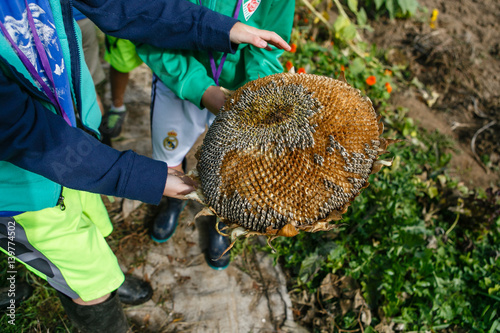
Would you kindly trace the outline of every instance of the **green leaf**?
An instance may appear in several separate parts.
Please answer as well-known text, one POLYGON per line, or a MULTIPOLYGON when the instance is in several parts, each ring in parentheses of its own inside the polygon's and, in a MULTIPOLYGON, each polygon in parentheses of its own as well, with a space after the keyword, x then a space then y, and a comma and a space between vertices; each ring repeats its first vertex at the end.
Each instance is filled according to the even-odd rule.
POLYGON ((346 17, 342 16, 339 16, 334 23, 334 29, 336 32, 336 37, 348 41, 354 39, 357 33, 356 26, 352 24, 350 20, 346 17))
POLYGON ((500 331, 500 320, 495 320, 492 325, 489 331, 487 332, 491 333, 494 333, 496 331, 500 331))
POLYGON ((367 333, 376 333, 376 331, 371 327, 373 326, 370 326, 366 327, 364 332, 367 333))
POLYGON ((493 310, 490 316, 490 320, 493 320, 495 318, 496 314, 496 310, 497 309, 493 310))
POLYGON ((407 14, 411 16, 413 16, 416 12, 418 6, 418 2, 415 0, 401 0, 399 1, 404 1, 407 9, 407 14))
POLYGON ((354 76, 356 76, 360 74, 365 71, 366 66, 364 61, 360 58, 355 58, 351 64, 349 68, 350 68, 350 73, 354 76))
POLYGON ((357 32, 356 26, 352 24, 351 24, 343 29, 342 30, 341 35, 343 36, 344 40, 349 41, 353 40, 356 36, 357 32))
POLYGON ((357 13, 358 11, 358 0, 349 0, 347 1, 349 9, 354 13, 357 13))
POLYGON ((333 26, 335 31, 339 31, 349 25, 350 23, 349 19, 347 17, 339 15, 335 22, 333 26))
POLYGON ((408 11, 408 2, 412 1, 410 0, 397 0, 398 4, 401 9, 402 14, 405 15, 408 11))
POLYGON ((439 313, 440 317, 448 321, 452 320, 454 316, 454 314, 453 310, 450 305, 451 304, 443 304, 440 308, 439 313))
POLYGON ((302 282, 307 282, 313 274, 315 274, 317 270, 321 267, 324 261, 323 258, 316 253, 311 253, 310 255, 305 258, 302 262, 299 273, 299 277, 302 282))
POLYGON ((384 0, 375 0, 376 10, 379 10, 382 5, 384 2, 384 0))
POLYGON ((438 188, 434 186, 430 186, 427 191, 428 194, 431 199, 437 197, 439 193, 438 188))
POLYGON ((364 9, 365 8, 361 8, 358 12, 356 16, 357 17, 357 21, 358 25, 362 26, 366 25, 367 21, 367 15, 364 9))
POLYGON ((394 19, 395 15, 395 11, 394 0, 386 0, 385 6, 386 4, 386 9, 388 10, 390 18, 393 19, 394 19))

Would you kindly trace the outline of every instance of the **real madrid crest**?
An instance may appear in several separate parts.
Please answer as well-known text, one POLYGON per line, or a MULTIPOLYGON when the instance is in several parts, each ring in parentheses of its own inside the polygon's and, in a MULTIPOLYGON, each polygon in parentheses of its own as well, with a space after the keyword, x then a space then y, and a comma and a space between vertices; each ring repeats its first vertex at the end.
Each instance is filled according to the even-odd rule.
POLYGON ((178 147, 178 143, 177 134, 175 131, 170 131, 167 133, 167 137, 163 140, 163 146, 164 146, 166 150, 174 150, 178 147))

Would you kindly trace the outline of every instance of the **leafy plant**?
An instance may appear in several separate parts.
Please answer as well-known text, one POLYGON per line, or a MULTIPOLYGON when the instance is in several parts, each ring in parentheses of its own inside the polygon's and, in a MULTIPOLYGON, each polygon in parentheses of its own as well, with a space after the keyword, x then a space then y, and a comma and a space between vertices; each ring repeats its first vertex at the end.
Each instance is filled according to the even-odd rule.
MULTIPOLYGON (((442 153, 449 144, 444 136, 424 136, 405 116, 405 109, 383 114, 388 121, 389 137, 397 136, 405 140, 389 149, 396 158, 392 167, 372 176, 371 185, 355 201, 343 221, 338 234, 321 233, 300 235, 294 239, 279 239, 275 247, 277 251, 275 258, 289 270, 289 274, 295 278, 295 290, 316 294, 328 274, 351 277, 361 286, 362 294, 371 310, 373 320, 366 328, 380 329, 392 322, 403 331, 458 329, 473 330, 479 332, 496 332, 498 325, 496 305, 500 299, 500 253, 496 245, 500 239, 500 220, 497 213, 499 201, 492 191, 485 199, 480 199, 462 185, 446 176, 443 169, 449 161, 448 155, 442 153), (459 221, 467 216, 462 203, 467 200, 481 200, 481 214, 487 218, 472 230, 462 227, 459 221), (448 193, 444 189, 463 195, 463 199, 456 199, 454 208, 441 195, 448 193)), ((343 325, 344 329, 353 328, 352 316, 347 315, 334 318, 337 325, 343 325)), ((320 303, 332 312, 338 305, 336 299, 320 303)))
POLYGON ((366 57, 360 57, 355 53, 347 53, 334 45, 321 45, 315 42, 307 41, 299 39, 296 45, 297 52, 283 55, 282 60, 285 68, 303 69, 303 72, 338 78, 341 72, 344 72, 347 82, 369 96, 377 106, 385 106, 390 97, 391 92, 396 89, 393 74, 393 70, 397 72, 397 68, 389 68, 376 61, 375 54, 376 50, 372 48, 371 53, 367 53, 366 57))
MULTIPOLYGON (((403 139, 402 143, 389 147, 395 158, 392 167, 372 176, 369 187, 356 199, 336 233, 301 234, 293 239, 278 239, 275 244, 276 254, 270 254, 286 268, 291 279, 291 287, 298 297, 305 291, 309 295, 317 295, 316 303, 298 307, 298 313, 307 313, 303 323, 314 329, 349 330, 362 326, 366 332, 382 331, 387 327, 396 327, 398 331, 443 330, 462 331, 494 332, 500 329, 496 304, 500 299, 500 253, 496 246, 500 239, 500 193, 489 190, 483 193, 472 191, 446 174, 452 147, 450 140, 437 132, 428 133, 419 129, 411 118, 407 118, 407 110, 390 107, 390 93, 398 87, 395 78, 403 78, 400 68, 384 66, 380 59, 380 50, 342 35, 339 23, 345 12, 337 17, 334 39, 312 40, 307 26, 295 31, 293 37, 297 52, 283 56, 283 62, 286 68, 293 66, 305 72, 337 78, 343 71, 348 82, 370 97, 376 107, 382 114, 387 129, 386 137, 403 139), (348 278, 358 285, 367 306, 350 307, 339 291, 328 294, 325 290, 339 288, 331 282, 333 275, 337 281, 348 278), (371 313, 370 319, 361 320, 367 310, 371 313), (308 320, 313 312, 316 320, 308 320)), ((347 6, 352 13, 360 13, 361 8, 367 8, 370 12, 387 10, 391 17, 414 15, 417 2, 374 1, 347 1, 347 6)))
POLYGON ((396 17, 405 18, 409 17, 414 16, 416 12, 419 5, 417 1, 418 0, 362 0, 362 6, 376 13, 388 14, 391 19, 396 17))

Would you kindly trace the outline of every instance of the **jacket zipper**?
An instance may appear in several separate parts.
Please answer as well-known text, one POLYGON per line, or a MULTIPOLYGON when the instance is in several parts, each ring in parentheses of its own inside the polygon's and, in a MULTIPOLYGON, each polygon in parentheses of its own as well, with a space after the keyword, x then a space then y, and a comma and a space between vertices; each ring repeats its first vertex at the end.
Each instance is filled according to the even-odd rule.
POLYGON ((68 41, 71 63, 73 87, 75 94, 75 104, 80 119, 79 124, 88 131, 94 134, 98 139, 100 136, 99 132, 83 124, 82 109, 81 83, 82 79, 82 75, 80 59, 81 54, 78 46, 77 35, 75 29, 72 8, 72 0, 62 0, 61 4, 63 20, 68 41))
POLYGON ((61 0, 62 15, 68 41, 69 50, 70 54, 70 58, 72 74, 73 85, 75 94, 75 102, 77 109, 77 111, 81 118, 82 111, 80 90, 81 82, 80 55, 80 51, 77 45, 77 37, 76 32, 74 28, 74 22, 72 8, 72 0, 61 0))
POLYGON ((64 201, 65 198, 64 198, 63 194, 62 196, 63 189, 62 185, 61 188, 60 194, 58 200, 56 204, 56 206, 59 206, 62 212, 63 211, 67 208, 66 207, 64 201))

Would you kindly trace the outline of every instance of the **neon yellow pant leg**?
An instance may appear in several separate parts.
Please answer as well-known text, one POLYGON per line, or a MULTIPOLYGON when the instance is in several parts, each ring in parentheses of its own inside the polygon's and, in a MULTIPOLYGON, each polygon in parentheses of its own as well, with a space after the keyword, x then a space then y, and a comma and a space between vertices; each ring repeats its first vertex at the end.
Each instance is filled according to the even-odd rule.
POLYGON ((113 228, 100 195, 64 188, 63 194, 66 208, 62 211, 59 206, 38 211, 24 213, 13 217, 16 225, 16 232, 14 252, 18 260, 22 262, 32 271, 39 276, 47 280, 55 288, 73 298, 79 297, 86 301, 95 299, 115 290, 123 283, 124 277, 116 258, 104 238, 109 235, 113 228))

